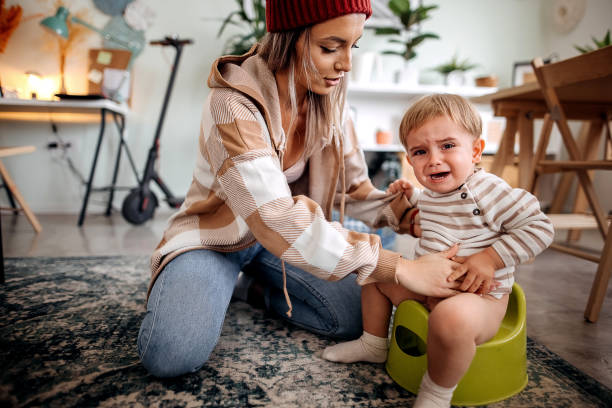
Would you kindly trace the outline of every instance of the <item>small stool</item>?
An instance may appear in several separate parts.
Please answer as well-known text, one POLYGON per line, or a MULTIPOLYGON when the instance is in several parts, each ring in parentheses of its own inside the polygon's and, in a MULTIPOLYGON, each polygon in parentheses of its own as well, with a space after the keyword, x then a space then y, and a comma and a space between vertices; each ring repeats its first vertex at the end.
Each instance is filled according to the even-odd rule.
MULTIPOLYGON (((503 400, 523 390, 528 380, 526 368, 527 363, 526 352, 526 304, 524 292, 516 282, 510 296, 506 314, 497 333, 493 338, 477 347, 475 356, 467 372, 459 383, 453 395, 452 404, 461 406, 484 405, 503 400)), ((426 341, 428 330, 428 319, 429 313, 423 305, 413 300, 401 302, 395 313, 391 340, 386 367, 387 372, 395 382, 412 393, 417 394, 422 377, 427 369, 426 341)))
MULTIPOLYGON (((1 160, 0 161, 0 180, 2 180, 9 196, 9 200, 11 201, 13 211, 23 211, 36 233, 40 233, 42 228, 37 218, 30 208, 11 177, 8 171, 1 160), (17 201, 21 208, 15 207, 14 199, 17 201)), ((18 146, 14 147, 0 147, 0 158, 33 152, 36 148, 33 146, 18 146)))

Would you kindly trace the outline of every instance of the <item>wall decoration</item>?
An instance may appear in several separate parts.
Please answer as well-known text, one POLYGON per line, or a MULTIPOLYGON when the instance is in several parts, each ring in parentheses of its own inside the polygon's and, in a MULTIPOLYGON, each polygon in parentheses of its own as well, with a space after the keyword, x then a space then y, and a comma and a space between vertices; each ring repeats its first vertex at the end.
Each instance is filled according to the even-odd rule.
POLYGON ((127 6, 132 0, 93 0, 94 3, 97 9, 106 14, 111 16, 115 16, 122 15, 127 6))
POLYGON ((22 10, 21 6, 17 5, 9 7, 5 7, 5 0, 0 0, 0 53, 3 53, 10 37, 19 24, 22 16, 22 10))
POLYGON ((135 0, 130 3, 126 8, 124 12, 124 18, 127 24, 133 29, 137 31, 143 31, 152 26, 153 21, 155 16, 155 12, 141 0, 135 0))
POLYGON ((587 3, 586 0, 555 0, 553 7, 553 20, 555 28, 560 32, 565 33, 571 31, 583 17, 585 13, 587 3))

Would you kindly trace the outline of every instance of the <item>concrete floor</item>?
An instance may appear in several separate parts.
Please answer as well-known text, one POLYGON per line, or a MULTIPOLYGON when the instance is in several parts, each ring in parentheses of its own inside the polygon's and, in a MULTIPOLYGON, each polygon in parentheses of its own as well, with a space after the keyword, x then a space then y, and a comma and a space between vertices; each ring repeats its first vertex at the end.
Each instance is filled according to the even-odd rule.
MULTIPOLYGON (((517 280, 526 293, 528 314, 527 321, 527 335, 543 344, 569 362, 608 387, 612 389, 612 289, 608 291, 598 322, 594 324, 587 322, 582 318, 597 264, 551 250, 547 250, 532 263, 520 266, 517 275, 517 280)), ((131 226, 118 214, 108 217, 95 214, 95 209, 91 209, 82 228, 77 227, 77 215, 39 215, 44 231, 36 235, 24 216, 7 214, 2 215, 2 231, 5 257, 117 255, 149 255, 157 243, 165 227, 169 213, 158 212, 154 219, 141 226, 131 226)), ((596 234, 588 232, 583 234, 580 245, 599 251, 602 246, 601 238, 596 234)), ((558 233, 558 239, 564 237, 564 233, 558 233)), ((398 245, 403 243, 399 238, 398 245)))

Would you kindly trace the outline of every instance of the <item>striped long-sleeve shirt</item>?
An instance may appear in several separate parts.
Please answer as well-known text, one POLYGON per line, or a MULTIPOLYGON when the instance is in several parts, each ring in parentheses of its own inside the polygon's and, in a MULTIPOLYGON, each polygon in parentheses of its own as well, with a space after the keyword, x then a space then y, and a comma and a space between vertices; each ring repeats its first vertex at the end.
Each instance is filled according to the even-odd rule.
POLYGON ((511 291, 514 280, 514 266, 535 257, 552 243, 554 232, 551 222, 541 210, 537 198, 525 190, 511 187, 502 179, 481 169, 476 169, 464 184, 454 191, 442 194, 427 190, 415 189, 409 201, 419 208, 420 224, 423 233, 416 247, 416 255, 445 250, 456 243, 460 243, 459 256, 468 256, 489 247, 493 248, 504 262, 505 267, 495 272, 495 279, 502 285, 490 293, 498 297, 511 291))
POLYGON ((375 227, 389 225, 399 232, 408 231, 409 224, 401 219, 410 203, 402 195, 389 195, 373 187, 367 175, 367 168, 351 122, 347 117, 342 130, 320 135, 321 147, 309 157, 304 175, 289 185, 283 171, 283 157, 286 147, 286 138, 283 131, 278 93, 274 75, 258 55, 253 51, 242 57, 223 57, 214 64, 208 81, 211 91, 204 107, 193 179, 182 207, 171 218, 163 237, 151 258, 152 279, 149 289, 165 265, 180 253, 195 249, 209 249, 226 252, 237 251, 258 242, 281 259, 326 280, 338 280, 351 273, 356 273, 360 284, 375 281, 394 281, 399 254, 383 249, 377 235, 356 232, 345 229, 339 223, 330 221, 332 210, 344 196, 346 213, 375 227))

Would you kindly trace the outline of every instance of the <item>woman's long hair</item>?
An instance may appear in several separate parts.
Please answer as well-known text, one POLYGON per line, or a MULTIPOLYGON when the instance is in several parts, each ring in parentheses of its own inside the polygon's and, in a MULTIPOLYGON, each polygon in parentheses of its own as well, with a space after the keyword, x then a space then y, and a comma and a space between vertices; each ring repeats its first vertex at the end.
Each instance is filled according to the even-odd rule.
MULTIPOLYGON (((310 54, 310 27, 282 32, 268 33, 261 41, 258 53, 266 62, 270 71, 275 72, 289 68, 289 82, 288 86, 291 106, 291 114, 290 129, 297 118, 298 110, 296 94, 296 78, 300 73, 308 79, 313 75, 320 75, 315 67, 310 54), (304 53, 301 57, 302 64, 298 67, 297 43, 301 33, 304 33, 304 53)), ((330 95, 320 95, 307 91, 307 111, 305 137, 305 157, 309 157, 317 148, 321 148, 322 137, 335 130, 342 133, 342 115, 344 108, 347 82, 345 76, 330 95)))

